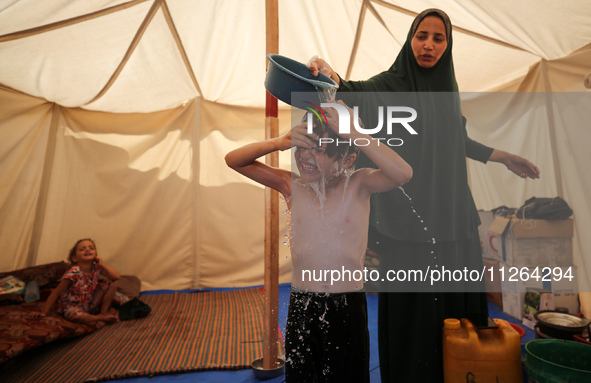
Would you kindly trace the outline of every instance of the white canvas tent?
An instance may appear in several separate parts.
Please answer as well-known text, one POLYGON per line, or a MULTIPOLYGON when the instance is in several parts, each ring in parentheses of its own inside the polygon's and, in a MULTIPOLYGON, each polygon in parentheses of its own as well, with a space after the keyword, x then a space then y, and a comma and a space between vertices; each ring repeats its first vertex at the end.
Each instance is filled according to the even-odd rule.
MULTIPOLYGON (((96 240, 100 255, 122 273, 139 275, 145 290, 257 285, 263 282, 263 189, 228 169, 222 157, 232 148, 264 137, 265 0, 108 0, 84 1, 0 0, 0 271, 62 260, 75 240, 89 236, 96 240)), ((533 0, 491 2, 460 0, 347 0, 301 1, 279 0, 279 53, 303 62, 316 54, 326 59, 341 75, 351 79, 365 79, 391 66, 416 13, 433 6, 446 10, 454 24, 454 61, 460 91, 473 93, 462 95, 470 136, 486 144, 524 156, 541 167, 542 179, 522 181, 499 165, 469 164, 471 186, 478 208, 489 209, 502 205, 518 207, 530 196, 564 196, 575 212, 574 250, 581 291, 590 291, 591 263, 591 195, 591 176, 586 166, 591 163, 589 114, 583 125, 565 112, 572 104, 587 103, 586 114, 591 112, 590 92, 583 84, 591 72, 591 2, 584 0, 557 1, 533 0), (518 110, 511 93, 500 100, 484 92, 570 92, 565 105, 523 103, 518 110)), ((281 245, 280 282, 289 281, 289 248, 281 245)), ((280 130, 290 129, 290 108, 280 103, 280 130)), ((280 164, 289 169, 289 153, 282 153, 280 164)), ((284 218, 280 232, 287 232, 284 218)))

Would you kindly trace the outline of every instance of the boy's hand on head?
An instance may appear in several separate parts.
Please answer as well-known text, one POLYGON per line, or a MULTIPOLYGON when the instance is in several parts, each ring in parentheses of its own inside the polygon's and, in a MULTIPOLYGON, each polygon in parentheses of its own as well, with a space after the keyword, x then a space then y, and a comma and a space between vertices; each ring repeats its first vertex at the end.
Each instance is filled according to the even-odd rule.
MULTIPOLYGON (((328 107, 323 107, 326 111, 326 115, 328 124, 330 128, 333 132, 339 136, 344 139, 350 139, 352 134, 343 133, 339 131, 339 126, 340 122, 339 118, 339 114, 336 108, 328 107)), ((350 117, 350 122, 349 120, 350 128, 350 133, 354 132, 355 128, 353 122, 354 115, 353 110, 346 105, 342 100, 334 101, 335 100, 330 100, 325 103, 332 103, 340 105, 346 108, 350 117)))
POLYGON ((291 147, 296 146, 308 149, 314 149, 318 148, 318 136, 314 133, 309 134, 307 131, 307 123, 303 123, 298 125, 294 126, 290 132, 291 136, 291 147))

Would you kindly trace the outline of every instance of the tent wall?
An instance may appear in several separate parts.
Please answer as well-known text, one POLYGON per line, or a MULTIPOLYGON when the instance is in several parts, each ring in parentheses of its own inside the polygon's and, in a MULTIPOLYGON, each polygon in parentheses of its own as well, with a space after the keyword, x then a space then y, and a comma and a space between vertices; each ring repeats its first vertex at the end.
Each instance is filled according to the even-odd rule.
MULTIPOLYGON (((262 284, 263 271, 264 200, 262 188, 244 180, 225 166, 223 155, 239 143, 263 138, 264 114, 261 108, 225 107, 196 99, 176 109, 146 114, 116 114, 61 107, 2 87, 0 91, 0 136, 2 140, 0 170, 2 185, 0 199, 0 240, 3 256, 0 262, 0 270, 8 270, 65 259, 69 249, 77 239, 91 237, 96 241, 100 256, 122 273, 140 276, 144 289, 179 289, 262 284)), ((289 259, 286 246, 281 247, 281 281, 289 280, 289 259)))
POLYGON ((506 170, 504 166, 496 164, 485 165, 469 160, 470 185, 478 208, 488 210, 502 205, 516 207, 532 196, 545 197, 562 196, 573 208, 575 228, 573 242, 573 257, 581 292, 591 292, 591 237, 587 234, 591 225, 591 197, 588 192, 591 188, 591 174, 586 166, 591 162, 591 153, 588 149, 588 144, 591 140, 591 131, 585 127, 591 119, 591 93, 584 85, 584 79, 590 75, 591 48, 590 44, 561 59, 540 62, 532 66, 525 76, 498 88, 496 93, 463 93, 463 111, 468 120, 468 129, 470 137, 491 146, 524 156, 540 167, 541 180, 522 180, 506 170))
MULTIPOLYGON (((264 138, 264 0, 106 0, 89 2, 21 0, 0 7, 0 84, 17 90, 0 89, 0 271, 64 259, 70 246, 80 237, 93 236, 105 261, 126 274, 136 274, 144 281, 143 289, 254 285, 263 282, 263 188, 226 168, 223 155, 234 147, 264 138)), ((586 167, 591 158, 585 145, 591 142, 587 116, 573 118, 570 107, 589 112, 589 89, 583 88, 583 79, 591 73, 591 2, 585 0, 565 2, 480 2, 468 0, 393 0, 279 0, 279 53, 303 62, 317 54, 329 61, 335 70, 353 80, 363 79, 390 67, 417 12, 434 5, 447 11, 454 23, 454 59, 459 89, 466 92, 581 92, 571 100, 566 93, 557 104, 542 95, 462 94, 470 137, 489 145, 522 155, 541 167, 542 179, 522 181, 497 164, 482 165, 469 160, 471 186, 478 208, 488 209, 503 205, 518 206, 531 196, 563 196, 575 210, 575 258, 582 291, 591 291, 591 238, 586 233, 591 225, 591 174, 586 167)), ((280 245, 281 281, 289 280, 289 248, 280 245)), ((290 127, 289 109, 281 105, 279 119, 282 132, 290 127)), ((289 168, 289 153, 282 153, 281 165, 289 168)), ((279 233, 286 233, 285 215, 279 233)))

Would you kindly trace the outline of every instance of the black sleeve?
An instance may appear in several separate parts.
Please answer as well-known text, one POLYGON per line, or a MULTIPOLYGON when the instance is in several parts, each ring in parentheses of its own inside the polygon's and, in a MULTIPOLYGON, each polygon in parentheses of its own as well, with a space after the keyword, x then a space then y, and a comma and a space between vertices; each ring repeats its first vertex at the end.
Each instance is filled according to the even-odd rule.
POLYGON ((464 128, 465 140, 464 138, 466 156, 471 159, 479 161, 486 164, 490 157, 494 149, 475 141, 468 137, 466 127, 466 119, 463 115, 462 117, 464 128))

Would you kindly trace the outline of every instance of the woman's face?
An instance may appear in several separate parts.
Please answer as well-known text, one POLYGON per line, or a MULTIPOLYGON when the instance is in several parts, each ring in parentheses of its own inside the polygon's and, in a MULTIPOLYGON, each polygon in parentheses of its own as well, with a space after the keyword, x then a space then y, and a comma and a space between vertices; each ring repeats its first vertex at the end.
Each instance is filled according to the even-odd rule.
POLYGON ((437 63, 447 48, 447 42, 446 29, 442 20, 436 16, 428 16, 423 19, 419 25, 411 41, 411 45, 414 56, 419 66, 426 68, 431 68, 437 63))

